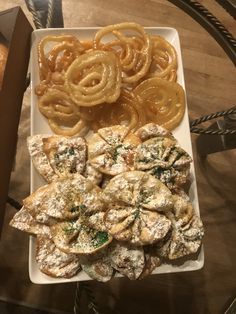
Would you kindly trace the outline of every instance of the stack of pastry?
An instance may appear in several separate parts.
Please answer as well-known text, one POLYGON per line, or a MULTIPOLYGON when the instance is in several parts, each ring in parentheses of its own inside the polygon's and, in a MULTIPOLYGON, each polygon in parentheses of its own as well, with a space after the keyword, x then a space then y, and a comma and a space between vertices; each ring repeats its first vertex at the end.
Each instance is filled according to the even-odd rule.
POLYGON ((180 146, 170 132, 155 124, 151 123, 140 128, 135 132, 130 132, 129 128, 119 125, 103 128, 86 139, 80 137, 72 138, 55 135, 36 135, 28 138, 28 147, 34 166, 47 182, 23 201, 23 207, 13 218, 10 224, 18 229, 34 234, 37 238, 36 260, 41 271, 51 276, 69 278, 76 275, 82 268, 91 278, 101 281, 109 281, 116 271, 132 280, 145 277, 163 263, 169 263, 173 260, 196 253, 200 248, 203 235, 203 226, 183 188, 188 179, 191 158, 180 146))
POLYGON ((95 32, 94 37, 84 41, 72 35, 46 36, 38 44, 39 83, 36 87, 35 91, 38 97, 38 106, 40 111, 48 121, 50 127, 55 134, 73 136, 82 134, 90 130, 96 131, 101 128, 124 123, 133 132, 148 122, 154 122, 170 130, 176 128, 182 120, 185 112, 185 94, 182 86, 176 82, 177 78, 178 57, 174 47, 167 40, 160 36, 151 36, 141 25, 134 23, 121 23, 104 27, 95 32))

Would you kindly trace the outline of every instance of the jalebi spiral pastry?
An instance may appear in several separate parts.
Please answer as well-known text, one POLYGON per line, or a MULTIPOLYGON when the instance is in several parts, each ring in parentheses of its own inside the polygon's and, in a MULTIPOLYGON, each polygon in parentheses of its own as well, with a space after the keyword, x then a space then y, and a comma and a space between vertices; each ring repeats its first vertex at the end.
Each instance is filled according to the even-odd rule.
POLYGON ((54 133, 60 135, 72 136, 80 133, 86 128, 86 124, 80 117, 79 109, 77 107, 66 92, 56 89, 48 89, 45 93, 39 100, 38 106, 40 111, 48 120, 50 126, 54 133))
POLYGON ((100 49, 100 45, 102 38, 111 33, 118 39, 114 41, 104 45, 104 49, 114 48, 114 50, 118 56, 120 61, 123 74, 122 78, 123 82, 128 83, 132 83, 136 82, 146 75, 151 63, 151 59, 152 43, 150 37, 140 25, 135 23, 121 23, 119 24, 111 25, 103 28, 97 32, 94 38, 94 49, 100 49), (133 37, 127 36, 121 33, 121 31, 126 31, 138 33, 139 36, 133 37), (120 49, 116 49, 117 45, 120 49))
POLYGON ((146 121, 146 117, 143 111, 142 105, 134 95, 133 93, 126 89, 123 89, 119 98, 114 103, 110 104, 105 103, 103 104, 91 107, 80 107, 79 112, 81 117, 89 126, 94 132, 101 128, 108 127, 115 125, 124 125, 128 127, 129 131, 138 129, 140 126, 144 125, 146 121))
POLYGON ((132 100, 136 99, 134 98, 127 99, 127 94, 129 98, 130 93, 128 92, 122 91, 122 93, 116 102, 112 103, 113 104, 103 103, 103 104, 91 107, 80 107, 79 111, 82 118, 89 126, 94 132, 101 128, 115 125, 122 124, 126 125, 130 130, 137 126, 138 120, 138 116, 137 111, 134 107, 132 100))
POLYGON ((177 77, 177 55, 174 47, 166 40, 160 36, 149 35, 140 24, 132 23, 121 23, 104 27, 96 32, 93 39, 79 40, 72 35, 47 36, 41 40, 38 46, 39 70, 39 76, 40 82, 35 91, 39 98, 39 110, 48 120, 49 125, 54 134, 71 136, 86 134, 91 130, 96 131, 100 128, 121 124, 128 127, 129 131, 137 129, 146 123, 151 121, 171 130, 178 126, 184 116, 185 108, 185 98, 183 88, 176 83, 177 77))
POLYGON ((177 54, 175 48, 167 41, 162 37, 160 36, 151 36, 151 38, 153 45, 152 58, 152 62, 147 76, 150 77, 157 77, 165 79, 169 81, 176 81, 177 75, 177 54))
POLYGON ((117 100, 120 94, 121 82, 121 73, 119 63, 114 53, 98 50, 94 50, 80 56, 70 65, 65 75, 65 85, 72 100, 79 106, 92 106, 100 104, 104 102, 111 103, 117 100))
POLYGON ((153 122, 169 130, 171 130, 177 127, 183 118, 185 111, 185 94, 183 88, 177 83, 168 81, 157 77, 153 77, 142 82, 135 88, 133 92, 143 104, 145 108, 147 119, 149 122, 153 122))
POLYGON ((54 89, 50 89, 40 98, 39 103, 39 109, 40 111, 46 118, 51 119, 57 119, 63 122, 68 122, 72 120, 72 119, 76 119, 77 115, 79 120, 79 115, 77 106, 75 104, 70 98, 68 94, 62 91, 54 89))
POLYGON ((85 49, 77 38, 73 36, 69 35, 62 35, 60 36, 47 36, 43 38, 40 42, 38 46, 38 56, 39 68, 40 84, 36 88, 36 95, 42 96, 49 86, 58 85, 64 85, 64 74, 68 67, 85 49), (54 42, 54 46, 48 51, 47 46, 48 44, 49 46, 54 42))

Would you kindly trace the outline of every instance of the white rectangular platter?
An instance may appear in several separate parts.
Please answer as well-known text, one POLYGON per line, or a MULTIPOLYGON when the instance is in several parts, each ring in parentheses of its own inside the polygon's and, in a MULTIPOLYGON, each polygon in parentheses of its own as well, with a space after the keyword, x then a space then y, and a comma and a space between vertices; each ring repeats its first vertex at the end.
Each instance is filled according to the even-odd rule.
MULTIPOLYGON (((68 34, 77 36, 80 40, 87 39, 92 39, 98 28, 85 27, 87 28, 59 29, 49 29, 37 30, 32 33, 31 62, 31 135, 40 134, 52 134, 52 133, 45 118, 41 114, 38 109, 37 102, 38 101, 34 91, 35 86, 39 83, 38 62, 37 47, 39 42, 44 36, 51 35, 55 35, 68 34)), ((89 280, 90 278, 83 272, 78 273, 78 274, 70 279, 58 278, 53 278, 41 273, 35 260, 35 238, 31 236, 30 238, 29 259, 29 274, 32 282, 38 284, 44 284, 63 283, 77 281, 89 280)), ((179 37, 177 30, 172 28, 164 27, 150 27, 145 28, 148 33, 162 36, 174 46, 177 52, 178 58, 178 70, 177 72, 178 82, 185 89, 183 69, 179 37)), ((177 265, 164 264, 157 268, 153 273, 155 274, 181 272, 197 270, 203 267, 204 261, 204 254, 202 247, 196 259, 186 261, 182 264, 177 266, 177 265)), ((192 150, 188 114, 187 107, 181 124, 172 132, 177 139, 182 147, 192 156, 192 150)), ((191 166, 191 185, 189 195, 197 214, 200 215, 199 208, 195 172, 193 163, 191 166)), ((45 183, 43 180, 31 164, 31 193, 45 183)))

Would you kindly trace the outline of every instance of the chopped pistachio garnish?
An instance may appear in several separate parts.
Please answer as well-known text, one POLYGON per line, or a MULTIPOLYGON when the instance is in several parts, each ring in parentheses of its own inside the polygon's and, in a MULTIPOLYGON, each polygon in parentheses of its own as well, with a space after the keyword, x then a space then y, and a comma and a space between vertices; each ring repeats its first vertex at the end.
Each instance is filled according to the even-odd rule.
POLYGON ((100 246, 101 246, 108 241, 108 234, 107 232, 99 231, 98 231, 92 241, 93 246, 96 248, 100 246))
POLYGON ((73 223, 69 223, 68 225, 69 226, 61 229, 63 230, 65 234, 71 234, 75 232, 76 231, 80 231, 81 228, 79 226, 75 226, 73 223))

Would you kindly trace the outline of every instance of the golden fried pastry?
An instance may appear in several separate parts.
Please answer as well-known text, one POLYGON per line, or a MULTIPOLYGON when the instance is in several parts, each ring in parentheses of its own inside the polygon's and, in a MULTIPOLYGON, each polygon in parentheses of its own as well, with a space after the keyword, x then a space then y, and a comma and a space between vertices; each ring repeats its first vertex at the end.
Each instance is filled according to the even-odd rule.
POLYGON ((57 222, 57 220, 43 211, 41 209, 42 204, 47 197, 47 185, 46 185, 37 189, 37 191, 33 192, 30 196, 23 200, 23 205, 34 219, 37 222, 47 225, 51 225, 56 222, 57 222))
POLYGON ((48 182, 52 182, 52 181, 57 179, 58 175, 54 172, 51 166, 43 149, 43 139, 48 137, 51 135, 47 135, 39 134, 38 135, 34 135, 27 138, 27 142, 28 150, 32 160, 33 164, 41 176, 48 182))
POLYGON ((61 121, 62 123, 65 122, 69 122, 74 120, 78 120, 80 118, 79 114, 79 110, 75 103, 71 100, 69 96, 65 91, 57 89, 50 88, 42 97, 40 97, 38 105, 39 107, 40 112, 48 119, 57 119, 61 121))
POLYGON ((115 36, 117 40, 107 43, 103 45, 103 49, 112 49, 116 54, 119 58, 123 74, 122 80, 126 83, 133 83, 144 77, 149 69, 151 62, 152 43, 149 35, 145 31, 141 25, 134 23, 121 23, 119 24, 111 25, 104 27, 98 31, 95 35, 94 42, 94 49, 100 49, 101 45, 101 41, 107 34, 111 34, 115 36), (128 36, 121 31, 126 31, 138 33, 137 37, 128 36))
POLYGON ((38 96, 42 96, 45 92, 47 88, 53 85, 63 86, 65 78, 64 77, 65 72, 70 65, 80 54, 84 52, 84 48, 76 37, 69 35, 63 35, 61 36, 45 36, 40 42, 38 46, 38 54, 39 70, 40 82, 39 86, 37 86, 35 91, 38 96), (54 44, 53 48, 48 51, 48 45, 54 44))
POLYGON ((112 178, 114 176, 107 175, 103 175, 103 179, 101 183, 101 188, 104 189, 105 189, 105 188, 108 184, 112 178))
POLYGON ((39 100, 38 104, 39 110, 48 120, 49 125, 51 129, 54 133, 58 135, 71 136, 78 135, 86 132, 87 125, 81 118, 80 114, 79 109, 70 97, 64 87, 59 88, 54 86, 54 87, 48 89, 44 94, 39 100))
POLYGON ((97 230, 102 231, 107 231, 107 229, 104 223, 105 211, 98 211, 94 212, 89 212, 85 213, 86 217, 86 222, 88 226, 97 230))
POLYGON ((23 206, 20 211, 17 212, 12 219, 9 224, 13 227, 22 231, 27 232, 31 234, 37 235, 42 234, 48 235, 50 238, 50 230, 48 226, 44 224, 37 222, 27 209, 23 206))
POLYGON ((185 112, 185 95, 184 90, 181 85, 177 83, 168 81, 157 77, 155 77, 142 81, 133 91, 134 94, 145 107, 146 116, 148 121, 153 122, 169 130, 172 130, 178 126, 182 120, 185 112))
POLYGON ((98 30, 93 38, 80 41, 73 36, 68 35, 56 36, 45 36, 38 45, 38 53, 40 84, 34 89, 39 98, 39 108, 42 114, 47 117, 50 128, 56 134, 72 136, 86 132, 90 129, 96 132, 98 129, 118 124, 125 124, 130 130, 135 130, 143 125, 148 121, 152 121, 170 130, 178 126, 182 119, 185 111, 185 96, 182 87, 175 82, 177 78, 177 55, 174 47, 161 36, 150 36, 140 24, 127 22, 104 27, 98 30))
POLYGON ((157 77, 165 79, 169 81, 176 81, 177 75, 177 54, 175 48, 167 41, 162 37, 160 36, 151 36, 152 44, 153 42, 152 53, 152 60, 150 68, 148 73, 148 77, 157 77))
POLYGON ((204 234, 203 225, 201 220, 198 216, 194 214, 188 222, 188 223, 183 225, 182 219, 177 220, 173 214, 169 213, 168 216, 172 223, 172 230, 170 238, 164 245, 157 249, 157 253, 161 256, 171 260, 175 259, 180 258, 187 255, 196 253, 201 246, 202 240, 204 234))
POLYGON ((112 266, 123 275, 127 276, 130 280, 134 280, 138 279, 138 278, 142 272, 145 264, 144 252, 142 247, 135 247, 130 245, 130 244, 118 242, 114 242, 109 249, 109 253, 111 261, 112 266))
POLYGON ((111 261, 109 256, 108 255, 107 249, 104 249, 94 254, 86 255, 80 255, 80 261, 82 269, 89 275, 89 277, 93 279, 101 282, 105 282, 109 281, 112 277, 114 272, 113 268, 111 265, 111 261))
POLYGON ((120 94, 121 82, 121 74, 119 62, 115 55, 111 52, 95 50, 79 56, 70 66, 65 75, 65 86, 72 100, 79 106, 92 106, 100 104, 104 102, 111 103, 117 100, 120 94))
POLYGON ((204 233, 203 226, 201 219, 194 212, 194 210, 187 196, 183 191, 179 191, 179 195, 173 195, 173 199, 174 205, 171 211, 166 214, 171 221, 172 229, 168 238, 165 244, 160 246, 157 250, 157 253, 161 256, 170 259, 170 260, 182 257, 191 254, 196 253, 200 247, 204 233))
POLYGON ((104 219, 105 225, 109 233, 116 239, 122 241, 128 241, 133 244, 142 245, 151 244, 158 241, 166 236, 170 228, 171 224, 170 220, 164 215, 157 211, 164 212, 170 210, 173 206, 171 193, 160 181, 149 175, 138 171, 132 171, 120 174, 113 178, 104 189, 104 198, 107 203, 108 210, 105 214, 104 219))
POLYGON ((139 128, 135 133, 140 139, 143 142, 151 138, 158 137, 163 137, 174 138, 171 132, 157 124, 153 123, 148 123, 139 128))
POLYGON ((176 142, 176 141, 169 138, 157 137, 147 140, 137 147, 137 154, 135 160, 136 169, 143 170, 151 169, 155 167, 159 168, 166 169, 170 168, 171 166, 176 167, 188 164, 191 162, 191 158, 176 142))
POLYGON ((152 272, 157 268, 157 267, 161 265, 161 259, 157 256, 151 253, 145 253, 145 264, 142 272, 138 279, 142 279, 153 273, 152 272))
POLYGON ((76 173, 81 173, 85 177, 92 181, 95 184, 99 184, 102 179, 102 174, 87 161, 87 146, 85 141, 82 137, 71 138, 62 136, 40 135, 35 135, 27 138, 28 147, 33 163, 38 172, 42 175, 47 182, 51 182, 63 177, 71 176, 76 173))
POLYGON ((99 250, 106 247, 112 240, 112 236, 111 236, 106 232, 96 230, 89 227, 85 224, 85 220, 81 218, 81 219, 74 221, 62 222, 54 225, 50 227, 51 234, 54 242, 59 249, 67 253, 84 254, 90 254, 94 253, 99 250))
POLYGON ((52 168, 56 174, 60 177, 66 177, 72 175, 76 173, 81 173, 84 171, 86 160, 87 155, 87 151, 86 144, 84 139, 80 137, 72 138, 60 136, 52 136, 43 139, 43 149, 52 168))
POLYGON ((85 167, 84 172, 82 174, 84 177, 88 179, 95 184, 98 185, 101 183, 103 177, 102 173, 92 166, 89 161, 87 161, 85 167))
POLYGON ((64 278, 70 278, 72 277, 81 270, 80 263, 78 255, 72 254, 68 254, 62 251, 57 248, 52 240, 45 236, 38 236, 36 243, 36 260, 39 265, 39 269, 44 273, 50 276, 59 278, 63 277, 64 278))
POLYGON ((92 137, 88 139, 88 154, 89 160, 92 166, 97 169, 101 172, 105 174, 112 175, 116 175, 122 172, 127 171, 132 169, 133 165, 134 153, 134 149, 140 142, 139 138, 132 133, 128 134, 128 128, 124 126, 118 125, 120 126, 106 127, 108 128, 99 129, 92 137))
POLYGON ((87 133, 88 131, 88 127, 85 122, 81 119, 80 118, 76 120, 76 122, 73 121, 68 123, 61 123, 61 121, 57 119, 53 119, 53 118, 48 120, 48 123, 53 133, 58 134, 56 135, 71 136, 79 135, 81 136, 87 133))
POLYGON ((184 186, 188 180, 190 174, 190 170, 189 166, 184 166, 180 169, 172 168, 165 170, 159 170, 154 168, 147 172, 156 177, 167 186, 170 190, 174 192, 180 187, 184 186))
POLYGON ((51 216, 50 216, 45 212, 42 210, 42 206, 47 198, 47 189, 49 185, 51 184, 42 186, 32 193, 22 201, 24 206, 30 214, 35 220, 47 225, 51 225, 50 220, 56 218, 51 216))
MULTIPOLYGON (((181 195, 174 194, 173 197, 173 206, 174 204, 172 211, 174 214, 176 220, 180 223, 180 221, 182 221, 182 225, 184 225, 188 223, 192 217, 194 213, 194 210, 192 205, 187 197, 179 196, 181 195)), ((184 192, 180 193, 183 195, 184 192)))
POLYGON ((145 141, 137 147, 135 156, 134 165, 135 169, 146 171, 153 175, 166 185, 169 189, 173 190, 185 184, 188 178, 190 169, 190 164, 192 159, 186 151, 180 147, 176 140, 172 137, 156 136, 145 141))
POLYGON ((129 89, 123 89, 119 98, 115 102, 111 104, 106 103, 93 107, 85 108, 80 108, 80 112, 81 118, 85 120, 93 131, 96 132, 101 128, 108 127, 115 125, 125 125, 130 130, 128 131, 135 130, 141 126, 146 123, 146 117, 144 113, 142 105, 134 95, 129 89))
POLYGON ((92 183, 90 180, 85 179, 82 175, 77 174, 70 178, 63 178, 43 187, 45 193, 42 193, 42 188, 37 190, 27 198, 23 201, 25 206, 33 211, 35 210, 35 204, 37 209, 45 213, 51 217, 59 219, 73 219, 78 217, 84 212, 91 212, 102 211, 104 207, 103 201, 101 200, 100 193, 100 188, 92 183))
POLYGON ((120 241, 127 241, 133 244, 138 245, 145 245, 154 243, 165 237, 171 226, 171 222, 166 216, 154 211, 150 211, 136 207, 120 206, 117 205, 109 209, 106 213, 104 217, 105 225, 109 233, 116 239, 120 241))
POLYGON ((141 206, 145 209, 153 211, 165 212, 170 210, 173 205, 172 195, 169 189, 162 183, 154 177, 144 172, 140 171, 128 171, 130 172, 125 172, 112 178, 109 183, 104 190, 104 196, 105 200, 111 204, 116 204, 125 203, 125 205, 138 207, 141 206))

